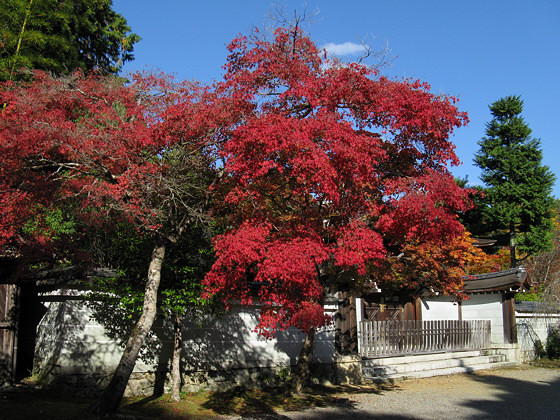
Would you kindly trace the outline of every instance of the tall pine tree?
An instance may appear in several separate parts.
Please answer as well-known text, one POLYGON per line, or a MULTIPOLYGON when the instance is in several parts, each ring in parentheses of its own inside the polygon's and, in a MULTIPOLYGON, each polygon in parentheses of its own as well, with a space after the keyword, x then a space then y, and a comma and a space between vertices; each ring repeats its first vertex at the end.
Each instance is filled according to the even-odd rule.
POLYGON ((511 254, 511 266, 515 267, 519 260, 549 248, 552 234, 551 209, 554 202, 551 194, 555 177, 548 167, 542 164, 542 155, 540 140, 531 137, 532 131, 522 117, 523 101, 519 96, 507 96, 496 101, 489 107, 493 118, 487 125, 486 136, 479 143, 480 149, 474 159, 475 164, 482 169, 481 179, 486 185, 483 201, 484 206, 482 214, 488 226, 493 226, 499 230, 492 233, 498 237, 500 233, 508 237, 511 254))
POLYGON ((41 69, 57 75, 68 74, 79 68, 84 71, 95 70, 111 73, 117 73, 125 62, 133 59, 133 46, 141 38, 132 32, 125 18, 112 9, 112 0, 0 0, 0 81, 17 79, 26 76, 21 70, 41 69))

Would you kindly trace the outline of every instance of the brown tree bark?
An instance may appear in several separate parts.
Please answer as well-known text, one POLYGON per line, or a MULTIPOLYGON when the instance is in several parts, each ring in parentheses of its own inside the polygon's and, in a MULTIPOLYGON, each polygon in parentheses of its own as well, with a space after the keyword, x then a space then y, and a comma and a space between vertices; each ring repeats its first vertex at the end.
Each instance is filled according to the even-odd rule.
POLYGON ((181 371, 180 367, 182 346, 182 329, 181 318, 179 313, 175 313, 174 328, 174 344, 171 373, 172 379, 171 398, 175 401, 180 401, 181 377, 181 371))
POLYGON ((94 407, 94 411, 100 414, 108 414, 113 413, 118 409, 127 385, 130 376, 134 368, 137 357, 147 335, 151 328, 157 312, 157 296, 161 278, 161 270, 166 248, 163 239, 157 239, 152 252, 145 289, 145 294, 142 313, 127 342, 125 349, 111 381, 102 395, 98 404, 94 407))
POLYGON ((313 356, 315 332, 315 328, 311 328, 305 335, 305 339, 296 364, 293 371, 290 387, 291 394, 297 395, 301 394, 304 385, 309 379, 311 371, 311 364, 313 356))
POLYGON ((516 268, 517 266, 516 249, 516 238, 515 225, 511 222, 510 229, 510 268, 516 268))

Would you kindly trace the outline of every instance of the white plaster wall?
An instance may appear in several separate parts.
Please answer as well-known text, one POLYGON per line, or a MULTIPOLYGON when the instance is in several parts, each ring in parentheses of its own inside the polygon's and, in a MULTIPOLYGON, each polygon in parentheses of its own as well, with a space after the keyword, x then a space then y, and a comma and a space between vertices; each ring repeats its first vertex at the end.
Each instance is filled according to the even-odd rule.
MULTIPOLYGON (((48 310, 37 327, 36 362, 38 366, 58 366, 61 373, 84 373, 110 371, 118 364, 122 353, 121 345, 126 338, 126 332, 131 324, 123 321, 123 317, 116 307, 90 304, 82 300, 48 301, 44 303, 48 310)), ((201 321, 186 317, 184 322, 183 349, 184 368, 196 371, 203 370, 288 366, 296 361, 303 341, 303 335, 294 329, 279 332, 276 338, 268 340, 254 331, 258 321, 258 308, 235 308, 222 317, 208 317, 201 321)), ((154 324, 153 330, 148 337, 135 366, 135 372, 144 372, 164 369, 169 364, 172 351, 172 327, 169 320, 159 318, 154 324)), ((317 331, 315 342, 315 360, 327 362, 334 359, 334 325, 330 325, 317 331)), ((328 308, 327 313, 334 314, 335 308, 328 308)))
POLYGON ((462 320, 491 320, 491 343, 504 344, 503 317, 503 312, 500 294, 483 294, 479 295, 470 295, 470 299, 466 300, 462 302, 462 320))
POLYGON ((44 302, 47 310, 37 327, 37 336, 35 350, 35 366, 45 368, 56 365, 61 373, 90 373, 113 369, 119 362, 122 352, 120 345, 121 340, 109 337, 105 327, 92 318, 92 312, 86 305, 84 301, 74 300, 59 302, 44 302))
MULTIPOLYGON (((461 303, 462 320, 491 320, 491 343, 504 343, 503 324, 503 315, 501 299, 501 295, 495 294, 485 294, 483 295, 471 295, 469 299, 461 303)), ((459 307, 452 297, 448 296, 439 296, 422 298, 422 320, 459 320, 459 307)))
POLYGON ((437 297, 428 297, 422 298, 421 311, 421 316, 423 321, 440 320, 458 320, 459 318, 458 305, 451 296, 439 296, 437 297))
POLYGON ((551 326, 560 325, 560 315, 554 314, 555 315, 536 314, 516 313, 518 341, 522 355, 525 361, 529 360, 534 357, 534 342, 539 339, 544 346, 548 335, 548 331, 551 326))

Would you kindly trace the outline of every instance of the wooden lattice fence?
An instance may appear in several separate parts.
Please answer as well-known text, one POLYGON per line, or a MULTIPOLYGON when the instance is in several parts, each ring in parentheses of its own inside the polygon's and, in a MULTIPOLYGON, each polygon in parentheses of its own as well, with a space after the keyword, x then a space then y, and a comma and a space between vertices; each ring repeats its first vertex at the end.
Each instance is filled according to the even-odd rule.
POLYGON ((419 321, 408 320, 402 321, 393 320, 391 321, 361 321, 359 336, 359 349, 361 357, 374 357, 426 353, 440 351, 449 351, 479 349, 490 347, 490 320, 475 320, 463 321, 453 320, 419 321))

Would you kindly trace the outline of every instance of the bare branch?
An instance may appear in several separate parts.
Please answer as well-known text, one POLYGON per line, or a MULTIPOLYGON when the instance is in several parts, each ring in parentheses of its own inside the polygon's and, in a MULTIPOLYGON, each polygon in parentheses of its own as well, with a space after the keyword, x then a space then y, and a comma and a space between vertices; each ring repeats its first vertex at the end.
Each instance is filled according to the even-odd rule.
POLYGON ((385 68, 390 66, 399 57, 391 55, 391 50, 386 39, 384 45, 381 49, 374 49, 372 45, 374 42, 376 37, 374 35, 370 35, 371 40, 367 42, 363 39, 359 39, 360 43, 364 49, 364 53, 358 58, 357 63, 364 64, 364 61, 371 58, 375 61, 371 66, 378 68, 385 68))
POLYGON ((307 26, 317 21, 317 16, 321 13, 318 7, 314 9, 310 14, 307 10, 307 3, 303 1, 302 6, 303 10, 300 14, 297 9, 294 9, 292 18, 288 18, 283 5, 272 4, 267 15, 267 20, 273 23, 271 26, 265 27, 269 32, 272 32, 277 26, 289 28, 287 29, 292 30, 295 28, 301 28, 303 23, 307 26))

